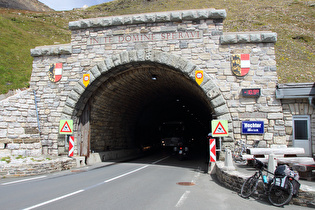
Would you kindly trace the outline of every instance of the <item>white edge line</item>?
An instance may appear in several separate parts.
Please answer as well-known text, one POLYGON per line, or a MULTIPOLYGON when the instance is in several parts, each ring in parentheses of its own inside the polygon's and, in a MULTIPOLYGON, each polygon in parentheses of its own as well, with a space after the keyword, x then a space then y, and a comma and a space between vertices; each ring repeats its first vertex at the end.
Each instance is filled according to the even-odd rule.
POLYGON ((70 196, 83 192, 85 190, 79 190, 72 193, 68 194, 67 194, 63 196, 61 196, 57 198, 41 203, 30 207, 23 209, 26 210, 30 210, 44 205, 57 201, 70 196))
POLYGON ((17 183, 24 182, 32 180, 39 179, 47 177, 48 176, 39 176, 41 177, 37 177, 26 179, 21 180, 10 182, 0 184, 2 185, 8 185, 17 183))

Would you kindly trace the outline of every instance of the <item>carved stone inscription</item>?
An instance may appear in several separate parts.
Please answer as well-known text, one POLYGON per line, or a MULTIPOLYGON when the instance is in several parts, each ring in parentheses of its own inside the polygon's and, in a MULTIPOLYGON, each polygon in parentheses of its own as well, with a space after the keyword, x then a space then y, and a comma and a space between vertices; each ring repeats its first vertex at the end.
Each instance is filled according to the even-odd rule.
POLYGON ((87 40, 87 44, 90 45, 109 44, 114 43, 118 43, 139 42, 153 41, 174 40, 193 39, 197 39, 202 37, 202 31, 193 31, 189 32, 178 32, 158 33, 128 34, 112 36, 107 36, 91 37, 87 40))

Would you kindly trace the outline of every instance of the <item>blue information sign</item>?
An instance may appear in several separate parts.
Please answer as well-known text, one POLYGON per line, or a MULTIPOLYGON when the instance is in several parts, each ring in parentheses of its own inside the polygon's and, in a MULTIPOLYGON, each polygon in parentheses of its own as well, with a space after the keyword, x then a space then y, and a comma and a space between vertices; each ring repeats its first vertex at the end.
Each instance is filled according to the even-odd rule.
POLYGON ((262 121, 243 121, 242 124, 242 134, 263 134, 264 132, 264 122, 262 121))

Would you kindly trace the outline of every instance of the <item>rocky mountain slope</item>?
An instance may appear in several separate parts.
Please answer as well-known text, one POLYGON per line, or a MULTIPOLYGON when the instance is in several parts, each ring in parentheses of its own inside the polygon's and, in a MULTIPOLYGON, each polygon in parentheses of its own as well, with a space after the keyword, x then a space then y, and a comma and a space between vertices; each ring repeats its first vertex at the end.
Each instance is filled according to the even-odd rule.
POLYGON ((49 7, 42 3, 37 0, 0 0, 0 7, 7 8, 23 10, 37 11, 40 12, 53 11, 53 9, 49 8, 49 7))

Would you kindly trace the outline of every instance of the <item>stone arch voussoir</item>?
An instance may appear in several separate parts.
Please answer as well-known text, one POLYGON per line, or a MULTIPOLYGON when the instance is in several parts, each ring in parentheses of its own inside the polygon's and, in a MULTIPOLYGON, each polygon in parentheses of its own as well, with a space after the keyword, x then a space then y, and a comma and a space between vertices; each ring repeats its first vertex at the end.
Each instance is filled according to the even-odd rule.
MULTIPOLYGON (((75 116, 79 116, 84 108, 85 104, 94 91, 108 78, 103 76, 109 73, 109 70, 121 66, 141 62, 156 63, 168 66, 174 69, 179 70, 190 77, 193 80, 195 80, 194 70, 199 69, 196 65, 189 61, 180 57, 164 52, 152 50, 133 50, 131 51, 125 51, 111 56, 98 63, 87 72, 90 76, 90 86, 85 87, 82 80, 79 80, 72 90, 67 99, 63 111, 62 117, 67 118, 71 118, 75 116)), ((214 82, 212 78, 206 74, 204 74, 204 81, 200 86, 206 94, 212 107, 214 113, 218 119, 227 120, 229 121, 229 128, 232 129, 231 118, 227 104, 219 88, 214 82)))

